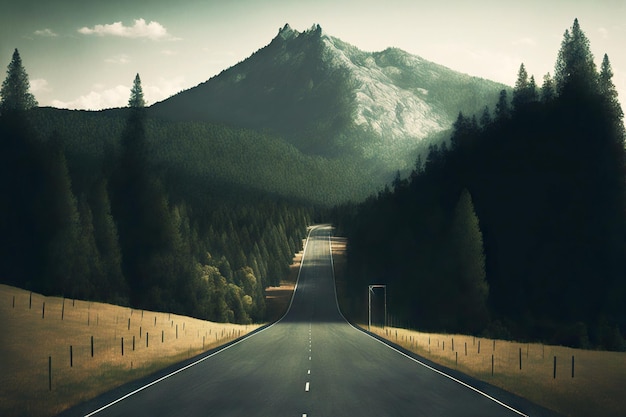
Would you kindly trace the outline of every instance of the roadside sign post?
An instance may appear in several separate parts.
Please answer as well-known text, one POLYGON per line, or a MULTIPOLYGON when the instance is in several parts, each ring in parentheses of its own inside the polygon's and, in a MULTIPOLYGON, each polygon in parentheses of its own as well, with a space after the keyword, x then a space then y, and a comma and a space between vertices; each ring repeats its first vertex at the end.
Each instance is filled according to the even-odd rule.
POLYGON ((376 284, 374 285, 369 285, 368 288, 368 331, 371 331, 371 296, 375 288, 383 288, 384 292, 384 313, 383 328, 386 328, 387 312, 386 287, 386 285, 376 284))

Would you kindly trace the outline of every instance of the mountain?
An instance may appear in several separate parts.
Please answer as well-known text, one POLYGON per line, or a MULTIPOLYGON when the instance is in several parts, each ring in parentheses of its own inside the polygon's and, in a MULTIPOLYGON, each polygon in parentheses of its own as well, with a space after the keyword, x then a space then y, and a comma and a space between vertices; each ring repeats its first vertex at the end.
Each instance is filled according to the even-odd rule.
POLYGON ((269 44, 245 60, 203 83, 152 106, 150 110, 154 117, 170 120, 206 121, 247 128, 268 130, 280 135, 304 153, 333 157, 344 155, 359 156, 379 163, 388 170, 402 169, 413 164, 420 142, 450 128, 459 111, 469 115, 481 113, 485 105, 494 106, 500 90, 510 88, 502 84, 462 74, 396 48, 389 48, 381 52, 366 52, 327 34, 317 24, 305 32, 298 32, 286 24, 269 44))
MULTIPOLYGON (((429 143, 446 138, 448 130, 460 111, 468 115, 482 112, 485 105, 492 107, 504 85, 458 73, 397 49, 390 49, 380 52, 365 52, 325 33, 317 26, 300 33, 285 25, 271 42, 245 60, 203 83, 148 108, 146 127, 151 162, 163 174, 171 194, 201 195, 209 188, 212 194, 266 194, 324 206, 364 199, 392 180, 395 173, 413 168, 419 152, 427 150, 429 143)), ((100 172, 109 169, 107 159, 119 151, 121 137, 128 115, 128 108, 112 109, 96 112, 38 108, 32 111, 30 123, 43 141, 55 136, 63 145, 75 188, 87 189, 100 172)))

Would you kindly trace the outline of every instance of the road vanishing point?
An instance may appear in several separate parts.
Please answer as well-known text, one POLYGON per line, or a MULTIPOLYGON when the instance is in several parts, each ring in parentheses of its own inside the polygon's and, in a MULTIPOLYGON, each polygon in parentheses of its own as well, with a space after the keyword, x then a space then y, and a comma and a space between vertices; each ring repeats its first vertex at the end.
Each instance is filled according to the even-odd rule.
POLYGON ((461 416, 502 417, 527 415, 492 396, 388 345, 348 323, 338 308, 330 243, 332 230, 331 226, 317 226, 310 231, 305 248, 297 284, 287 313, 279 321, 232 344, 199 357, 194 361, 168 373, 126 388, 127 392, 114 391, 65 412, 62 416, 247 416, 317 417, 322 416, 461 416))

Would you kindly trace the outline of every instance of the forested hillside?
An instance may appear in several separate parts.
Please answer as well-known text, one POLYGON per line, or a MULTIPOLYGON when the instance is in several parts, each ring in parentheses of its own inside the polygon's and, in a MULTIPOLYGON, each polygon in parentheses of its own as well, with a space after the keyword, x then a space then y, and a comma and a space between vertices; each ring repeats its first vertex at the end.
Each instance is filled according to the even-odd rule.
POLYGON ((365 290, 369 284, 387 284, 389 310, 397 320, 423 329, 480 334, 526 340, 537 340, 580 347, 595 347, 623 350, 626 331, 626 311, 622 305, 626 295, 626 181, 623 114, 612 79, 611 63, 605 54, 600 71, 595 66, 587 38, 577 22, 565 33, 553 77, 546 75, 540 89, 521 65, 511 101, 504 90, 496 107, 475 115, 459 114, 449 146, 433 146, 426 161, 418 160, 416 168, 407 179, 397 178, 389 188, 358 206, 345 206, 337 211, 338 221, 349 237, 348 260, 349 274, 347 307, 351 314, 363 317, 366 307, 365 290))
MULTIPOLYGON (((35 109, 36 102, 28 90, 28 78, 16 49, 0 94, 0 186, 3 197, 0 209, 0 275, 2 282, 47 294, 113 302, 134 307, 169 311, 213 320, 245 323, 264 319, 264 289, 279 282, 286 275, 294 253, 299 250, 313 211, 296 200, 269 194, 265 190, 244 186, 253 184, 233 178, 219 169, 202 171, 196 166, 210 151, 200 146, 196 160, 184 160, 185 153, 172 164, 166 164, 180 147, 163 145, 168 141, 192 141, 195 137, 175 136, 176 126, 163 130, 154 127, 146 117, 140 78, 136 77, 128 109, 105 114, 35 109), (224 176, 208 179, 216 172, 224 176)), ((230 138, 243 151, 242 142, 264 136, 216 128, 210 136, 226 143, 230 138)), ((281 178, 271 177, 266 182, 279 182, 281 178)), ((203 162, 218 162, 219 155, 203 162)), ((252 176, 259 167, 251 163, 252 176)))

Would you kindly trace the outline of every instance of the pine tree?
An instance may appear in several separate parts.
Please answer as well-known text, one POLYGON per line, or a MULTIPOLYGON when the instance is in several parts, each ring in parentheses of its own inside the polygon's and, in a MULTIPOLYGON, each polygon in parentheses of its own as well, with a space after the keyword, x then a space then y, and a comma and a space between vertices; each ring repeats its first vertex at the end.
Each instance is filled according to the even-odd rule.
POLYGON ((547 103, 553 100, 555 96, 555 91, 554 82, 549 72, 543 77, 543 83, 541 89, 541 102, 547 103))
POLYGON ((624 114, 618 99, 618 94, 612 79, 613 73, 609 59, 607 54, 605 54, 601 65, 601 70, 599 75, 598 84, 599 92, 607 102, 612 112, 617 124, 621 124, 624 114))
POLYGON ((480 121, 480 125, 483 129, 489 126, 492 122, 491 114, 488 106, 485 106, 485 107, 481 116, 480 121))
POLYGON ((528 88, 528 98, 529 102, 535 102, 537 101, 539 96, 538 97, 537 85, 533 74, 530 78, 528 88))
POLYGON ((143 92, 141 84, 141 80, 139 74, 136 74, 131 91, 131 93, 128 104, 129 108, 144 108, 146 103, 144 99, 143 92))
POLYGON ((475 211, 470 193, 465 188, 461 194, 454 212, 454 216, 450 232, 449 247, 449 258, 450 277, 456 281, 456 289, 461 295, 454 299, 458 300, 458 316, 459 330, 470 331, 477 331, 485 326, 487 318, 487 308, 486 304, 489 287, 486 279, 485 258, 482 233, 480 229, 478 218, 475 211))
POLYGON ((0 104, 0 114, 4 114, 11 111, 22 111, 30 109, 37 106, 38 104, 33 95, 29 92, 30 86, 27 74, 23 66, 21 58, 17 49, 15 49, 12 59, 7 70, 7 76, 2 85, 0 92, 1 99, 0 104))
POLYGON ((501 120, 508 119, 510 115, 510 111, 509 106, 507 91, 503 89, 500 92, 499 99, 496 105, 495 110, 495 116, 496 120, 501 120))
POLYGON ((71 181, 65 157, 58 137, 53 137, 50 141, 44 167, 45 178, 44 191, 41 196, 42 202, 39 215, 41 228, 44 232, 41 237, 44 245, 44 266, 42 289, 47 293, 66 294, 76 297, 86 298, 93 296, 93 286, 90 280, 89 254, 81 230, 81 221, 79 213, 77 200, 72 191, 71 181))
POLYGON ((514 110, 518 110, 527 104, 537 100, 537 90, 536 83, 532 75, 529 80, 528 74, 523 63, 520 66, 518 73, 518 77, 514 89, 512 102, 514 110))
POLYGON ((128 287, 122 272, 122 258, 117 228, 111 212, 111 205, 107 189, 107 180, 101 179, 91 189, 88 202, 92 212, 95 243, 101 258, 103 271, 107 281, 103 283, 96 283, 99 291, 103 291, 103 293, 98 295, 102 297, 107 301, 124 305, 128 304, 128 287))
POLYGON ((526 92, 528 88, 529 82, 528 78, 528 74, 523 63, 522 63, 518 71, 518 75, 517 80, 514 87, 512 103, 515 109, 519 109, 521 105, 525 104, 526 98, 526 92))
POLYGON ((597 91, 597 74, 593 56, 590 49, 590 42, 580 27, 578 20, 575 18, 571 31, 567 30, 565 31, 559 52, 555 68, 555 80, 557 93, 560 95, 572 92, 583 93, 592 93, 597 91))

